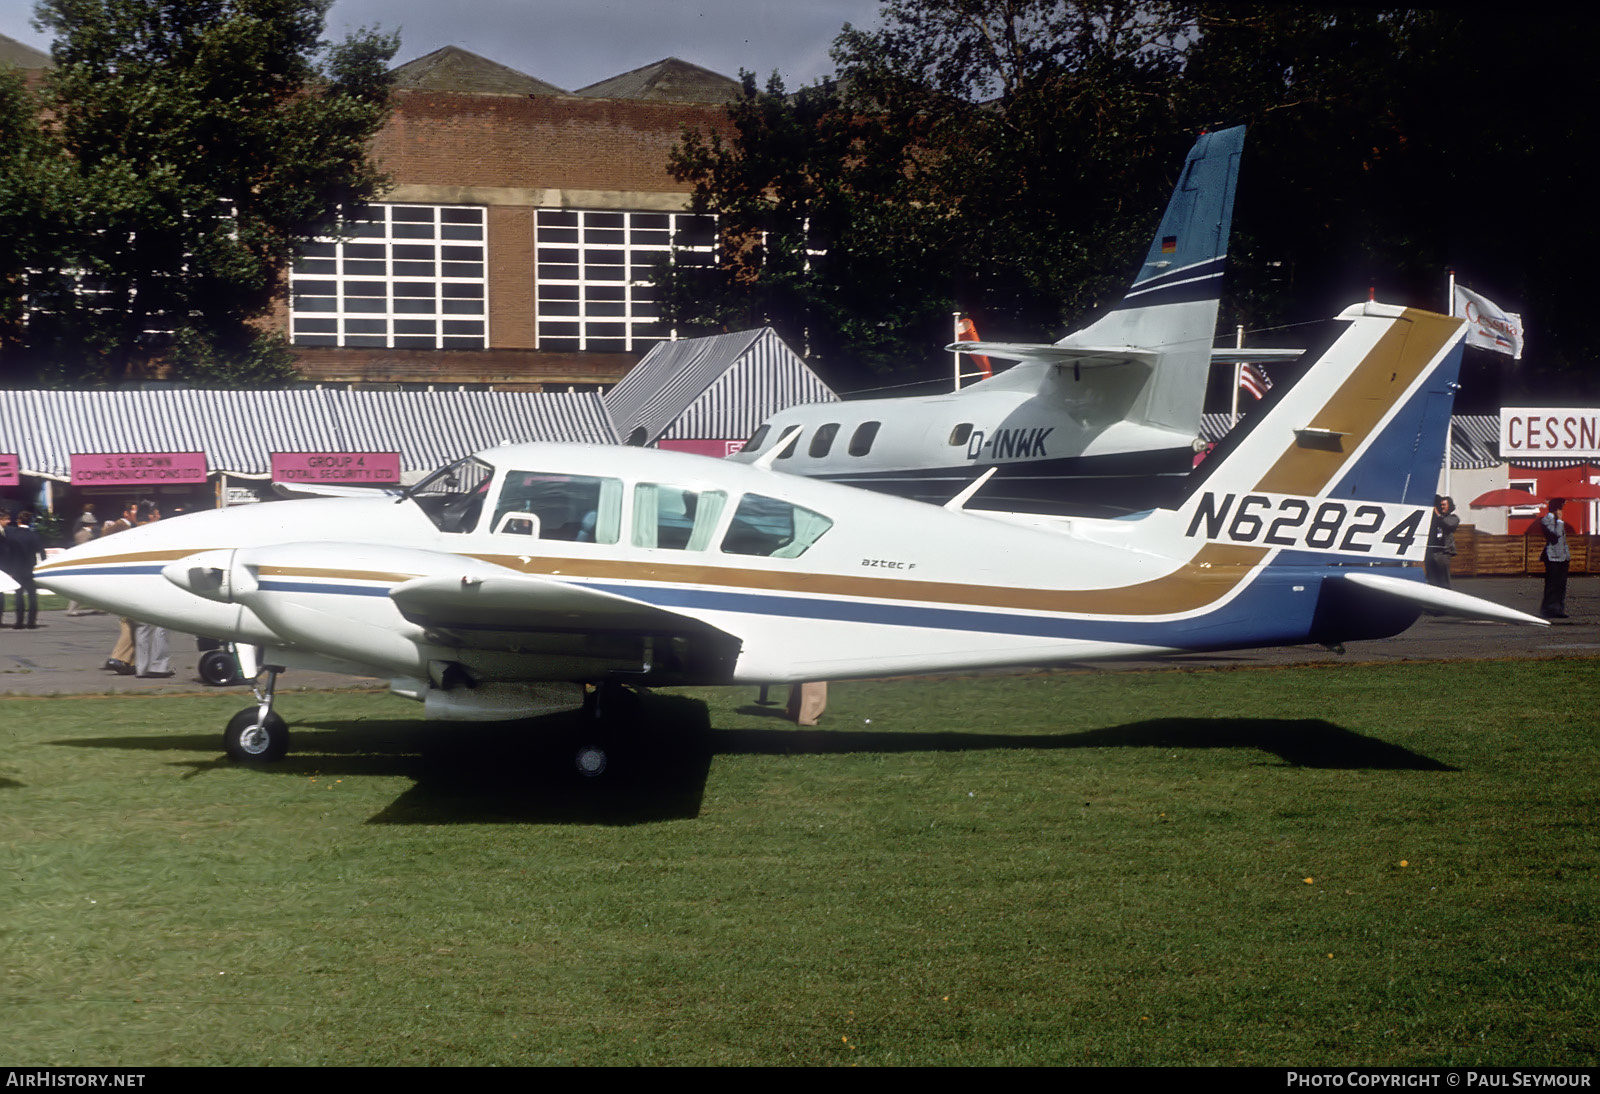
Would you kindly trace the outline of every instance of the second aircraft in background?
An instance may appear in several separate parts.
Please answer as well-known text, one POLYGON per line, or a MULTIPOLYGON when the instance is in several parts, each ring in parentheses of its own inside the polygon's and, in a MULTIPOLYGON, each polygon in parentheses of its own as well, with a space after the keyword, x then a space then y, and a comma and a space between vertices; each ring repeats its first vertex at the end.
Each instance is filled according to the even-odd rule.
POLYGON ((788 453, 775 459, 777 469, 941 504, 953 498, 992 466, 999 469, 972 506, 1013 511, 1136 509, 1128 492, 1152 495, 1192 468, 1209 370, 1213 360, 1270 360, 1296 356, 1296 351, 1212 351, 1244 130, 1243 126, 1202 135, 1192 148, 1144 263, 1122 301, 1100 320, 1051 344, 961 342, 960 350, 1021 362, 996 376, 950 394, 800 405, 771 416, 734 459, 750 462, 799 431, 788 453))

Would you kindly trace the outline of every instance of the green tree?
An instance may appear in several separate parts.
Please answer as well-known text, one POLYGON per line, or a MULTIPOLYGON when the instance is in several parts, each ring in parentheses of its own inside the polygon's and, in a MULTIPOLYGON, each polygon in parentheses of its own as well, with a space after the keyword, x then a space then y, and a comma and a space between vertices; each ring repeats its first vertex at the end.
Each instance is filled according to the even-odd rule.
POLYGON ((986 338, 1054 336, 1128 281, 1191 137, 1173 119, 1187 8, 1169 3, 1068 4, 1041 0, 884 0, 881 27, 869 32, 845 26, 834 47, 839 80, 788 96, 776 79, 760 92, 747 76, 744 96, 729 107, 730 137, 688 132, 672 160, 678 177, 696 183, 696 208, 717 214, 726 242, 717 270, 667 269, 660 277, 670 316, 680 326, 770 323, 848 387, 847 369, 944 372, 952 309, 973 313, 986 338))
POLYGON ((1571 268, 1575 231, 1593 200, 1591 178, 1579 165, 1599 133, 1591 115, 1570 105, 1597 99, 1600 77, 1585 56, 1597 21, 1593 15, 1524 13, 1486 23, 1481 12, 1457 9, 1325 9, 1236 4, 1202 8, 1182 87, 1187 116, 1224 112, 1252 126, 1239 190, 1224 320, 1259 327, 1321 320, 1375 288, 1380 299, 1444 311, 1450 267, 1510 310, 1521 311, 1530 332, 1529 357, 1518 365, 1489 353, 1468 352, 1464 405, 1481 411, 1535 392, 1572 396, 1600 393, 1600 331, 1587 321, 1587 282, 1571 268))
POLYGON ((6 353, 12 379, 66 384, 111 383, 145 374, 157 361, 171 366, 177 378, 218 387, 280 382, 292 375, 286 342, 263 323, 282 291, 282 271, 305 241, 330 232, 339 206, 369 200, 385 181, 366 153, 388 110, 387 64, 397 46, 396 38, 365 30, 332 47, 320 41, 329 0, 40 0, 37 21, 56 35, 44 96, 43 134, 67 169, 44 203, 59 213, 62 231, 36 253, 30 307, 24 323, 12 315, 6 353))
POLYGON ((907 337, 948 309, 941 293, 929 286, 939 276, 927 262, 917 262, 919 219, 906 216, 904 135, 844 107, 835 86, 826 82, 789 95, 775 74, 764 89, 745 71, 743 94, 728 107, 730 135, 689 131, 672 153, 669 166, 677 178, 695 181, 694 210, 717 216, 720 255, 714 264, 695 264, 696 256, 680 251, 656 273, 666 321, 684 332, 699 333, 769 324, 826 369, 844 355, 867 368, 882 367, 915 350, 907 337))

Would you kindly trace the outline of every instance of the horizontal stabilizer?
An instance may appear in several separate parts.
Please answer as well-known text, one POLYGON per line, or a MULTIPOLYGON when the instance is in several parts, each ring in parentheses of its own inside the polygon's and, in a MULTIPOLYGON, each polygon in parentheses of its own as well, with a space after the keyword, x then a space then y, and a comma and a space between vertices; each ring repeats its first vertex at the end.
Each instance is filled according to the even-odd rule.
POLYGON ((1340 579, 1374 591, 1408 600, 1419 605, 1429 612, 1471 619, 1549 626, 1547 621, 1526 613, 1456 591, 1406 579, 1363 571, 1350 570, 1339 575, 1340 579))

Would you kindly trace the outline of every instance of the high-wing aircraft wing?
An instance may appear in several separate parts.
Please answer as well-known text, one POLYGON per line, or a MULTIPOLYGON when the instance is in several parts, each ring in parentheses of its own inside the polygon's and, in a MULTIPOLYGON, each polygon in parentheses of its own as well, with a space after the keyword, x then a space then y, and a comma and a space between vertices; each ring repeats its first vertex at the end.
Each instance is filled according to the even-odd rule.
POLYGON ((974 352, 1009 360, 1041 360, 1047 362, 1080 365, 1084 367, 1102 367, 1133 363, 1153 363, 1161 357, 1161 350, 1132 346, 1102 346, 993 342, 958 342, 945 347, 950 352, 974 352))
MULTIPOLYGON (((956 342, 945 347, 948 352, 975 352, 1008 360, 1036 360, 1092 368, 1137 363, 1153 363, 1161 358, 1161 350, 1135 346, 1103 346, 994 342, 956 342)), ((1293 361, 1304 354, 1302 349, 1258 348, 1217 349, 1211 351, 1211 363, 1270 363, 1293 361)))

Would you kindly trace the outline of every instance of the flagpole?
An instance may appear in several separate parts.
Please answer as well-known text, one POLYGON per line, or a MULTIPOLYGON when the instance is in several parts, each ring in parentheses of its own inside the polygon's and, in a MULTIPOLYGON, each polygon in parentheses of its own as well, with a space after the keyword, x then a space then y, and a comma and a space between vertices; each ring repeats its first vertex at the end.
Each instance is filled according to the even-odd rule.
MULTIPOLYGON (((1242 381, 1242 375, 1244 364, 1242 360, 1235 362, 1233 368, 1234 374, 1232 388, 1232 411, 1230 429, 1236 427, 1239 419, 1239 392, 1242 381)), ((1236 349, 1243 349, 1244 327, 1239 323, 1236 327, 1236 349)))
MULTIPOLYGON (((959 391, 961 387, 961 380, 962 354, 958 351, 953 353, 954 369, 954 390, 959 391)), ((961 335, 960 323, 961 311, 954 311, 952 315, 952 342, 959 342, 961 335)))
MULTIPOLYGON (((1452 412, 1447 423, 1447 432, 1443 458, 1443 485, 1441 493, 1447 496, 1451 494, 1451 484, 1453 441, 1453 429, 1454 407, 1452 398, 1452 412)), ((1448 271, 1448 281, 1446 315, 1454 316, 1455 272, 1451 267, 1448 271)))

